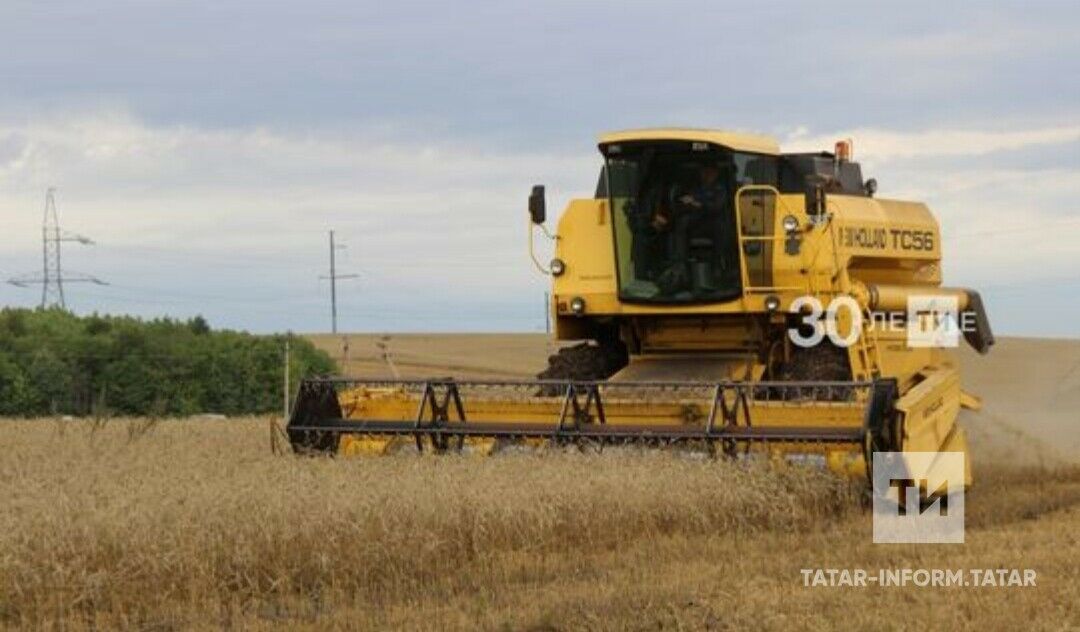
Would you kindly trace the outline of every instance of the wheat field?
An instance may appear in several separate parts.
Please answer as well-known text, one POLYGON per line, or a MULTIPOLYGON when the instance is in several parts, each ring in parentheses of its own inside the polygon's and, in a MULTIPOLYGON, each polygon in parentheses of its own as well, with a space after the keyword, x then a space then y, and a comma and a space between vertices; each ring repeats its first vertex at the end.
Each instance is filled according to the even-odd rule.
POLYGON ((275 455, 270 450, 268 419, 220 420, 4 421, 4 457, 0 464, 0 623, 11 628, 99 629, 284 628, 513 629, 784 629, 812 624, 834 630, 856 622, 902 628, 887 611, 906 610, 905 619, 977 620, 991 624, 1036 622, 1048 630, 1076 624, 1080 472, 1069 468, 985 472, 983 490, 1012 486, 1007 498, 976 490, 969 501, 969 542, 963 547, 875 547, 869 544, 869 517, 859 490, 815 468, 715 461, 690 455, 623 452, 598 455, 556 452, 531 455, 391 457, 349 460, 275 455), (1037 568, 1041 584, 1034 589, 967 589, 961 594, 917 588, 855 592, 803 587, 799 569, 810 567, 874 567, 883 565, 1037 568))
MULTIPOLYGON (((533 454, 393 456, 363 459, 308 458, 272 452, 271 418, 221 419, 0 420, 0 627, 12 629, 135 629, 668 630, 961 628, 1059 630, 1080 628, 1080 467, 1073 457, 1078 345, 1007 341, 992 363, 965 371, 988 401, 983 414, 962 419, 972 437, 976 484, 968 494, 965 545, 874 545, 864 490, 812 467, 713 460, 690 454, 607 451, 599 455, 557 451, 533 454), (1038 586, 1022 588, 826 588, 805 586, 800 570, 810 568, 1035 569, 1038 586), (1044 352, 1036 362, 1025 349, 1044 352), (1030 371, 1014 364, 1035 361, 1030 371)), ((486 338, 476 353, 448 371, 521 372, 548 348, 536 337, 486 338)), ((462 337, 431 337, 392 341, 400 371, 426 371, 476 344, 462 337)), ((360 357, 362 373, 371 374, 386 362, 360 357)))
POLYGON ((8 455, 0 469, 5 501, 0 541, 5 563, 0 595, 5 621, 22 624, 50 621, 108 626, 172 622, 231 622, 234 618, 311 616, 357 605, 377 624, 381 609, 406 604, 435 587, 452 593, 454 572, 476 567, 458 580, 475 581, 481 596, 529 569, 521 561, 570 551, 608 551, 643 539, 716 530, 726 533, 807 530, 854 507, 848 488, 819 472, 787 469, 773 471, 651 454, 589 456, 566 453, 490 458, 421 458, 406 456, 352 461, 272 455, 268 447, 268 425, 255 421, 114 420, 107 423, 12 421, 6 431, 8 455), (519 567, 499 566, 516 557, 519 567))

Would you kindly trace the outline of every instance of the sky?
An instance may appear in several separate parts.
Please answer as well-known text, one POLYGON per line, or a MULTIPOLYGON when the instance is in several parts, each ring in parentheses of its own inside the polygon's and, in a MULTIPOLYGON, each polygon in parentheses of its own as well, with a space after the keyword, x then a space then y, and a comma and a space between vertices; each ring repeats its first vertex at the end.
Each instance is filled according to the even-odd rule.
MULTIPOLYGON (((213 325, 261 332, 329 330, 328 230, 337 231, 339 272, 359 275, 338 285, 341 331, 543 331, 545 278, 534 270, 527 256, 525 199, 533 183, 546 184, 550 216, 573 197, 590 197, 600 166, 595 137, 605 130, 666 125, 748 130, 774 135, 785 150, 829 149, 838 138, 851 138, 865 174, 879 180, 879 196, 926 201, 942 223, 945 283, 981 289, 997 334, 1074 337, 1080 334, 1080 7, 1071 3, 866 3, 584 2, 371 3, 354 1, 4 1, 0 6, 0 234, 0 280, 41 270, 41 215, 47 187, 53 187, 63 228, 93 238, 96 245, 64 244, 65 269, 105 279, 110 285, 70 284, 65 292, 73 311, 185 317, 201 314, 213 325)), ((41 289, 1 284, 0 305, 35 306, 41 289)))

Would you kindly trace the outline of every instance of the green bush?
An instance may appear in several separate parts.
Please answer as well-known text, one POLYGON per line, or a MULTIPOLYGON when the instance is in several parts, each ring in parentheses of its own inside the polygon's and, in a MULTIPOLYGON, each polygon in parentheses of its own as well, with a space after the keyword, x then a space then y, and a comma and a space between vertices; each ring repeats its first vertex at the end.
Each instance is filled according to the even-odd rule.
POLYGON ((124 316, 93 315, 82 318, 61 309, 1 309, 0 314, 0 415, 34 416, 56 414, 186 415, 196 413, 248 414, 279 410, 282 401, 283 353, 285 338, 290 340, 290 373, 293 390, 299 377, 334 373, 336 369, 331 358, 304 339, 288 335, 261 336, 227 330, 213 331, 201 316, 186 320, 163 319, 145 320, 124 316))

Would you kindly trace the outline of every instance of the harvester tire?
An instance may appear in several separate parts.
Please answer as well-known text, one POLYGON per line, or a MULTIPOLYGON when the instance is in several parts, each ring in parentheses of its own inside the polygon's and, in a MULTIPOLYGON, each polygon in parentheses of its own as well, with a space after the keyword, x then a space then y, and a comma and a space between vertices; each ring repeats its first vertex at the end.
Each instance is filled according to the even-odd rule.
MULTIPOLYGON (((548 367, 537 375, 537 379, 546 380, 593 381, 605 380, 627 365, 628 360, 624 351, 592 343, 581 343, 570 347, 563 348, 548 358, 548 367)), ((565 387, 558 385, 545 385, 540 388, 539 396, 556 396, 564 393, 565 387)))
MULTIPOLYGON (((851 370, 847 350, 828 343, 824 342, 812 347, 793 349, 790 360, 781 364, 776 372, 770 379, 779 382, 843 382, 851 379, 851 370)), ((765 387, 755 391, 756 396, 764 398, 793 399, 822 399, 826 401, 848 401, 854 396, 854 389, 839 387, 823 391, 817 388, 809 388, 805 389, 781 387, 771 388, 765 387)))

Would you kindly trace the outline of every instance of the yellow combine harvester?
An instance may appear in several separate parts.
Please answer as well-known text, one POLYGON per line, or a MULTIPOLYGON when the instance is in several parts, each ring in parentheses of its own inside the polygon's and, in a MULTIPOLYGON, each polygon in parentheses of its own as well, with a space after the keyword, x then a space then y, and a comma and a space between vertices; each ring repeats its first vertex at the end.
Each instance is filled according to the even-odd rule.
POLYGON ((754 135, 691 129, 650 129, 604 134, 598 143, 604 162, 595 197, 570 201, 553 235, 545 227, 544 187, 535 186, 529 200, 531 253, 535 226, 555 241, 555 259, 539 268, 553 278, 553 314, 558 341, 585 341, 562 349, 536 381, 381 381, 328 378, 303 381, 287 429, 296 451, 380 453, 406 445, 419 451, 494 450, 520 444, 683 445, 731 455, 754 452, 822 455, 832 469, 862 474, 873 451, 966 452, 966 439, 956 420, 960 406, 977 407, 977 399, 961 391, 958 370, 948 351, 932 344, 940 306, 954 307, 966 341, 983 354, 994 342, 978 293, 942 287, 939 225, 923 203, 874 198, 876 181, 863 179, 848 142, 837 143, 834 153, 781 153, 774 140, 754 135))

